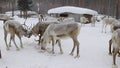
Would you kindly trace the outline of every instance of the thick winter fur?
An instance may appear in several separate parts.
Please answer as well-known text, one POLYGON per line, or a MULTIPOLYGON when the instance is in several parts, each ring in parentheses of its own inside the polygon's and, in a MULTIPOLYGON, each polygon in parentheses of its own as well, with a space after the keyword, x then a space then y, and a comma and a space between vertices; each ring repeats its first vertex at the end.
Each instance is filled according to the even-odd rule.
POLYGON ((116 56, 120 49, 120 29, 118 29, 114 31, 112 35, 112 39, 113 51, 113 67, 117 67, 116 62, 116 56))
POLYGON ((11 20, 7 20, 9 21, 6 21, 3 27, 4 29, 4 38, 7 49, 8 51, 9 49, 9 48, 11 45, 11 39, 15 45, 18 51, 19 49, 19 48, 16 43, 15 40, 15 35, 17 35, 20 40, 21 47, 23 48, 23 46, 21 38, 23 35, 27 36, 27 30, 23 28, 22 24, 21 24, 17 21, 11 20), (9 45, 8 47, 7 40, 7 36, 9 32, 10 36, 10 40, 9 45))
POLYGON ((41 42, 41 46, 44 50, 46 48, 46 44, 50 41, 48 40, 52 40, 53 44, 52 42, 52 51, 54 54, 54 41, 57 39, 67 38, 66 37, 72 38, 72 39, 74 43, 74 44, 73 48, 70 54, 73 55, 73 53, 76 46, 77 48, 77 53, 76 57, 79 57, 79 42, 77 38, 78 37, 81 26, 77 23, 63 23, 59 24, 50 24, 45 31, 42 37, 43 41, 41 42))

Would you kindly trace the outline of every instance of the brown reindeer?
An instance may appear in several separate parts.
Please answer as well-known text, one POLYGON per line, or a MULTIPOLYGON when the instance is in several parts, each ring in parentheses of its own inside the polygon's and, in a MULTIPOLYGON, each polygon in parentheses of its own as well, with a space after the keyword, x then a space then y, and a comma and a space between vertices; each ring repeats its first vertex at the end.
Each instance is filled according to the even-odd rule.
POLYGON ((43 22, 39 22, 34 26, 33 27, 29 33, 29 37, 31 37, 31 35, 33 35, 37 36, 38 34, 39 37, 38 44, 40 44, 41 38, 41 37, 45 31, 48 26, 49 25, 55 23, 57 24, 57 22, 49 22, 45 23, 47 22, 41 23, 43 22))
POLYGON ((20 40, 21 48, 23 48, 23 46, 21 38, 23 35, 26 36, 27 36, 27 29, 23 28, 22 24, 21 24, 17 21, 13 20, 10 20, 6 21, 3 27, 4 29, 4 38, 7 49, 8 51, 9 49, 9 48, 11 45, 11 39, 15 45, 18 51, 19 49, 19 48, 16 43, 15 40, 15 35, 17 35, 20 40), (7 36, 9 32, 10 34, 10 40, 9 45, 8 47, 7 40, 7 36))

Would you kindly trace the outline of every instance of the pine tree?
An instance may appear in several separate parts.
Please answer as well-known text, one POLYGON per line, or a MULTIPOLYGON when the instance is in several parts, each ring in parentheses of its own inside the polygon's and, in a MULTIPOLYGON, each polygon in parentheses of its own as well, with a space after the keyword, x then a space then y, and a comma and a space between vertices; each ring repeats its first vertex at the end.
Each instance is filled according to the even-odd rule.
POLYGON ((23 10, 24 15, 23 15, 26 19, 27 17, 27 11, 32 9, 30 9, 32 6, 32 0, 18 0, 18 8, 21 12, 20 11, 21 15, 23 10))

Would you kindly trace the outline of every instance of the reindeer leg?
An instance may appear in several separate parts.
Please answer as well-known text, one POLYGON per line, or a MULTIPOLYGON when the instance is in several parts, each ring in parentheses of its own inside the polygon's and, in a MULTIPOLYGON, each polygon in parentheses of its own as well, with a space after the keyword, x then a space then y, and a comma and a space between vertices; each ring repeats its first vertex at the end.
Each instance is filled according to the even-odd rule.
POLYGON ((116 56, 119 50, 120 49, 115 49, 113 53, 113 67, 117 67, 116 62, 116 56))
POLYGON ((7 33, 8 32, 4 31, 4 36, 5 34, 4 38, 6 46, 7 47, 6 50, 9 50, 9 47, 7 43, 7 33))
POLYGON ((76 54, 75 58, 79 58, 80 57, 79 52, 79 42, 76 37, 75 42, 76 47, 77 45, 77 56, 76 54))
POLYGON ((73 52, 74 52, 76 46, 74 38, 72 38, 74 43, 73 45, 74 45, 72 50, 70 54, 71 55, 73 56, 73 52))
POLYGON ((12 38, 13 42, 15 45, 17 49, 18 51, 19 49, 19 48, 16 43, 15 40, 15 35, 12 35, 12 38))
POLYGON ((79 41, 78 41, 76 36, 74 36, 72 37, 74 44, 73 48, 70 54, 71 55, 73 55, 73 53, 75 49, 76 45, 77 47, 77 56, 76 54, 75 58, 79 58, 80 57, 79 52, 79 41))
POLYGON ((109 55, 112 55, 111 51, 112 39, 110 39, 109 42, 109 55))
POLYGON ((74 44, 73 48, 70 54, 71 55, 73 56, 73 53, 75 48, 75 44, 74 44))
POLYGON ((19 40, 20 39, 21 48, 23 48, 23 46, 22 41, 20 36, 19 40))
POLYGON ((53 37, 51 37, 52 41, 52 52, 54 55, 54 44, 55 42, 53 37))
POLYGON ((20 45, 22 49, 23 47, 21 36, 17 35, 20 41, 20 45))
POLYGON ((105 34, 106 32, 107 23, 105 26, 105 34))
POLYGON ((40 45, 41 39, 41 35, 39 35, 38 45, 40 45))
POLYGON ((58 40, 60 39, 56 40, 56 44, 58 41, 58 45, 60 49, 60 53, 63 54, 63 50, 62 49, 60 40, 58 40))
POLYGON ((102 27, 102 31, 101 31, 103 34, 104 25, 103 23, 102 27))
POLYGON ((12 37, 11 35, 10 38, 9 47, 11 47, 11 43, 12 37))

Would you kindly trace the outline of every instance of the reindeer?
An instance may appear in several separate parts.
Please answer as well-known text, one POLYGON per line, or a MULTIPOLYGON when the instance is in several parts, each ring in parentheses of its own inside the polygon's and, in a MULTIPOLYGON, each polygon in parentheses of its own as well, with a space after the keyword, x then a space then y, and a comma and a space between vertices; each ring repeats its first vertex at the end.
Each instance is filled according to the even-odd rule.
POLYGON ((108 17, 107 19, 107 17, 103 19, 102 23, 103 23, 102 27, 102 31, 100 32, 105 32, 106 34, 106 29, 107 25, 111 25, 112 23, 118 21, 114 18, 110 18, 108 17), (104 29, 104 30, 103 31, 103 29, 104 29))
MULTIPOLYGON (((116 21, 112 23, 111 26, 111 31, 112 33, 116 30, 120 28, 120 24, 119 21, 116 21)), ((112 55, 111 46, 112 48, 112 39, 110 39, 109 42, 109 54, 112 55)), ((118 53, 120 57, 120 53, 118 51, 118 53)))
POLYGON ((94 26, 95 28, 95 24, 97 20, 97 17, 93 16, 91 19, 91 26, 94 26))
POLYGON ((15 45, 18 51, 19 49, 19 48, 16 43, 15 40, 15 35, 17 35, 20 40, 21 48, 23 48, 23 46, 21 38, 23 35, 26 36, 27 36, 27 29, 26 29, 21 25, 23 24, 21 24, 17 21, 13 20, 9 20, 5 22, 3 27, 4 29, 4 38, 7 49, 8 51, 9 49, 9 48, 11 45, 11 39, 15 45), (7 40, 7 36, 9 32, 10 34, 10 40, 9 45, 8 47, 7 40))
POLYGON ((80 28, 81 26, 77 23, 62 23, 60 24, 50 24, 45 31, 42 37, 41 45, 41 49, 46 49, 46 44, 50 41, 48 40, 52 40, 52 53, 54 53, 54 46, 55 40, 57 40, 67 37, 72 38, 72 39, 74 43, 73 49, 72 50, 70 54, 71 55, 73 55, 74 50, 77 45, 77 53, 76 57, 79 57, 79 42, 77 38, 79 34, 80 28))
POLYGON ((10 17, 4 14, 0 14, 0 20, 4 21, 2 22, 4 23, 8 20, 10 20, 10 17))
POLYGON ((118 29, 114 31, 112 35, 112 39, 113 51, 113 68, 117 68, 116 61, 116 56, 118 52, 119 54, 120 46, 120 29, 118 29))
MULTIPOLYGON (((111 31, 112 33, 116 30, 120 28, 120 24, 119 21, 116 20, 116 21, 111 24, 111 31)), ((112 39, 110 39, 109 42, 109 55, 112 55, 112 50, 111 52, 112 47, 111 49, 112 45, 112 39)), ((118 51, 118 53, 120 57, 120 53, 118 51)))
POLYGON ((85 24, 85 23, 89 22, 88 18, 84 17, 80 17, 80 22, 81 24, 85 24))
POLYGON ((44 23, 39 22, 34 26, 33 27, 28 33, 29 33, 29 38, 33 35, 37 36, 38 35, 39 36, 38 45, 39 43, 40 45, 41 37, 45 31, 49 24, 53 24, 53 23, 57 24, 57 22, 46 22, 48 23, 44 22, 44 23))

